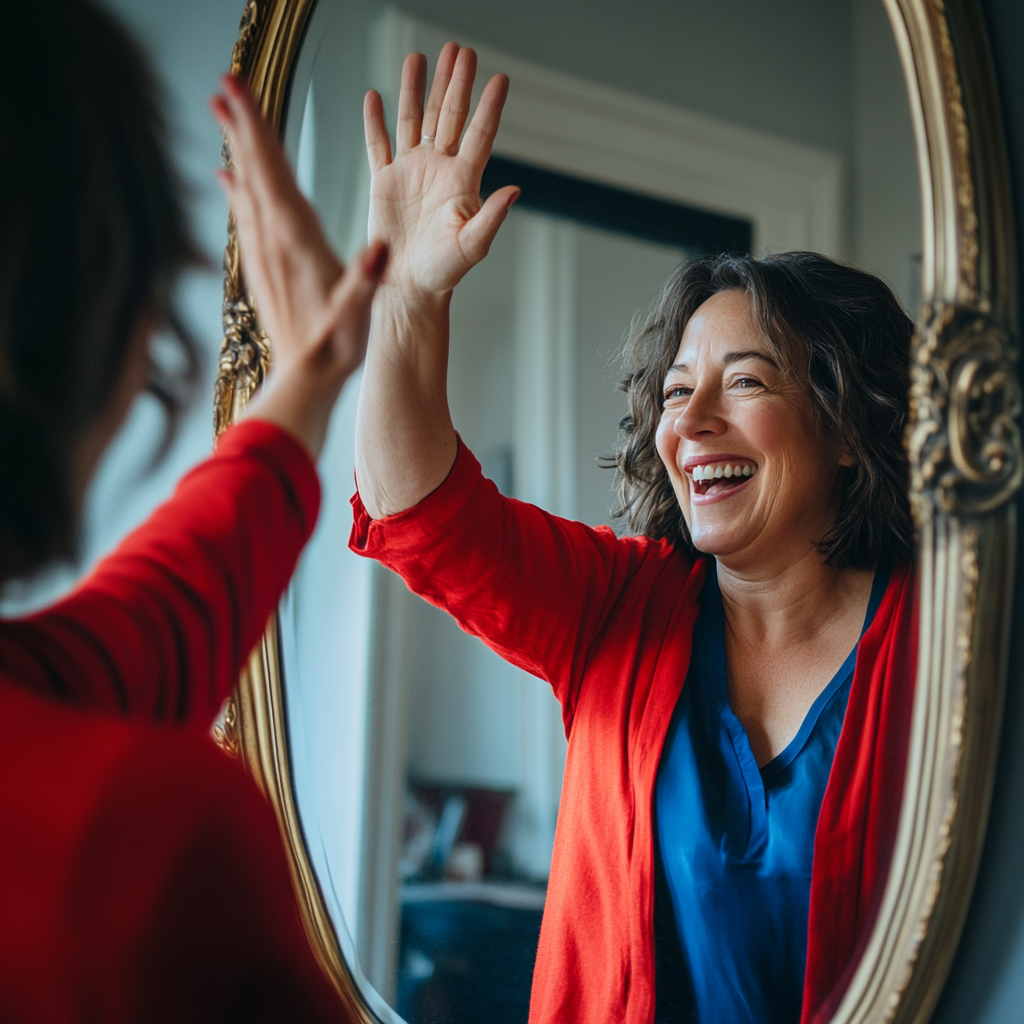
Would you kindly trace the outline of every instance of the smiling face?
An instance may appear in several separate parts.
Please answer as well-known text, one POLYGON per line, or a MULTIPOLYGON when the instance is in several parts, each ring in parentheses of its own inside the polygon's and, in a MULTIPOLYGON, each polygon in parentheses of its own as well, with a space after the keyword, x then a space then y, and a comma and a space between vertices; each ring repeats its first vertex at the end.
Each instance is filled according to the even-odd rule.
POLYGON ((754 319, 748 294, 735 288, 714 294, 690 317, 664 387, 664 407, 656 437, 657 449, 667 471, 695 547, 728 563, 755 569, 808 556, 834 520, 839 470, 851 461, 821 440, 808 392, 800 377, 780 365, 754 319))

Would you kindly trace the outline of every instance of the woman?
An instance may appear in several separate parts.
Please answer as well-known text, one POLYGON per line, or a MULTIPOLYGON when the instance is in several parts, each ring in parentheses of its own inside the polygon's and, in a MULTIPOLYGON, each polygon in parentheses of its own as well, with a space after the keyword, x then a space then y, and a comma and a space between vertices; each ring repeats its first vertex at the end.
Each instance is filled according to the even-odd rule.
POLYGON ((387 241, 393 258, 375 305, 359 413, 353 550, 380 560, 506 658, 550 682, 561 704, 569 748, 531 1004, 533 1021, 688 1020, 726 1024, 827 1020, 867 934, 881 894, 898 812, 915 659, 906 463, 901 444, 907 390, 910 323, 887 287, 875 278, 813 254, 709 259, 680 270, 630 344, 629 423, 617 460, 632 538, 570 522, 501 496, 454 433, 445 396, 448 308, 453 286, 485 254, 517 191, 506 187, 479 206, 478 189, 508 85, 499 75, 488 84, 462 141, 475 69, 473 52, 450 43, 441 53, 425 111, 425 59, 414 54, 405 63, 393 159, 377 95, 367 96, 366 131, 372 173, 370 235, 387 241))
MULTIPOLYGON (((209 727, 266 625, 317 517, 319 487, 314 463, 339 389, 363 357, 371 298, 384 263, 380 244, 346 272, 330 253, 312 212, 298 194, 276 142, 240 85, 229 80, 213 106, 231 141, 236 173, 223 179, 234 205, 247 275, 275 344, 275 371, 242 422, 221 437, 216 454, 184 478, 173 497, 59 603, 21 620, 0 621, 0 1019, 13 1022, 340 1021, 351 1019, 313 957, 299 918, 275 819, 248 777, 209 742, 209 727), (305 257, 288 248, 297 234, 305 239, 305 257)), ((147 63, 116 21, 89 3, 62 1, 5 10, 0 85, 0 582, 6 583, 74 551, 87 482, 135 396, 148 386, 175 414, 193 383, 196 352, 176 324, 170 297, 180 270, 197 260, 166 146, 166 134, 147 63), (165 364, 152 361, 150 338, 165 325, 178 349, 165 364)))

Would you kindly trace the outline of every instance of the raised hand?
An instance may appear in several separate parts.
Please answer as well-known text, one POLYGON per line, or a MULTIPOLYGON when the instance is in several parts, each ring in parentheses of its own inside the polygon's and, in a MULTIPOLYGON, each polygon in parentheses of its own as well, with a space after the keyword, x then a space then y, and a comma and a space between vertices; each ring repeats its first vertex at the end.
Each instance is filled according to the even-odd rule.
POLYGON ((381 96, 373 91, 367 95, 364 108, 367 147, 372 176, 369 237, 386 241, 390 254, 385 283, 409 295, 450 292, 472 266, 484 258, 519 189, 511 185, 497 191, 481 206, 479 196, 480 182, 497 131, 508 88, 508 76, 495 75, 486 86, 464 138, 460 139, 468 115, 476 69, 476 53, 450 42, 441 50, 425 111, 426 58, 412 53, 404 63, 394 158, 386 128, 381 96))
POLYGON ((217 172, 234 211, 245 278, 255 297, 258 313, 273 345, 273 368, 267 384, 246 413, 277 422, 297 435, 316 456, 322 446, 330 412, 344 382, 364 359, 368 337, 370 306, 387 259, 386 244, 378 240, 347 271, 329 246, 314 210, 300 192, 277 137, 262 116, 244 84, 229 75, 222 79, 224 94, 213 98, 211 107, 231 145, 233 172, 217 172))

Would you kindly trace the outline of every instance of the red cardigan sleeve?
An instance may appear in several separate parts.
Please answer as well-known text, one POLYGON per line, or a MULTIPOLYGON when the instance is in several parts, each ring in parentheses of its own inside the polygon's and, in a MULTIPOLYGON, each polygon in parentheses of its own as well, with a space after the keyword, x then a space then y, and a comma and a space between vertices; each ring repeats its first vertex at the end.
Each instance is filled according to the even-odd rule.
POLYGON ((675 557, 669 544, 644 538, 619 538, 607 527, 594 528, 555 516, 535 506, 502 496, 494 484, 482 476, 479 463, 460 441, 458 456, 448 477, 440 487, 412 509, 373 521, 356 493, 353 498, 354 522, 349 546, 356 553, 374 558, 401 575, 411 590, 452 614, 464 630, 482 639, 502 657, 550 683, 563 706, 563 716, 568 730, 591 646, 611 620, 631 581, 647 559, 675 557))
POLYGON ((223 434, 214 454, 182 479, 174 495, 94 569, 69 596, 37 614, 0 623, 0 672, 36 692, 82 706, 114 711, 144 719, 209 726, 266 624, 295 567, 296 560, 316 521, 320 494, 316 468, 302 444, 282 429, 264 421, 247 420, 223 434))
POLYGON ((162 727, 105 714, 91 714, 35 695, 0 679, 0 817, 6 829, 0 861, 0 1019, 25 1024, 63 1024, 91 1020, 114 1024, 225 1024, 230 1021, 352 1022, 329 981, 319 968, 299 918, 284 851, 272 810, 242 769, 197 731, 162 727))

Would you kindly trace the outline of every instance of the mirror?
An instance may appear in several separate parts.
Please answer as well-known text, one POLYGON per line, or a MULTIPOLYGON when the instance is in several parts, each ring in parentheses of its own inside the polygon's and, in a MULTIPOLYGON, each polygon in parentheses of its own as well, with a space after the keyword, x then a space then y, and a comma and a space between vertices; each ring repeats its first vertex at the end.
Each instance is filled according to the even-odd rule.
MULTIPOLYGON (((872 1020, 879 1007, 921 1020, 937 996, 964 914, 987 805, 1006 636, 994 609, 1008 588, 1007 527, 1020 474, 1015 365, 1010 360, 1012 248, 997 225, 1005 202, 1005 166, 982 32, 955 4, 949 17, 917 3, 683 5, 595 12, 564 0, 507 10, 420 1, 400 9, 367 0, 249 6, 235 57, 278 122, 298 179, 346 259, 364 245, 370 180, 362 141, 361 96, 376 87, 393 126, 403 58, 418 50, 432 63, 449 37, 479 49, 478 88, 500 70, 512 84, 482 192, 517 183, 524 191, 486 258, 458 285, 452 305, 449 392, 454 424, 499 490, 564 517, 628 532, 612 515, 614 474, 603 467, 628 408, 614 359, 633 320, 677 268, 708 253, 813 251, 847 261, 885 279, 912 318, 919 318, 908 443, 918 539, 917 590, 921 619, 903 638, 920 656, 903 658, 906 697, 892 735, 896 760, 873 763, 907 779, 882 796, 891 836, 871 898, 841 927, 811 916, 808 950, 828 949, 846 968, 820 982, 811 1006, 814 1021, 872 1020), (953 55, 954 40, 972 76, 961 80, 953 55)), ((293 856, 310 932, 343 993, 367 1020, 525 1022, 543 909, 558 903, 562 920, 593 897, 550 875, 567 750, 562 710, 548 686, 514 667, 409 591, 394 574, 348 550, 357 382, 337 409, 321 467, 325 498, 317 531, 224 727, 277 805, 293 856)), ((228 335, 217 399, 222 422, 256 385, 264 352, 229 245, 228 335)), ((657 965, 636 966, 627 1017, 692 1007, 703 996, 664 985, 681 971, 693 983, 700 966, 663 959, 675 932, 656 936, 657 965)), ((638 899, 665 908, 674 868, 660 855, 638 899)), ((758 758, 743 783, 769 806, 774 758, 758 758)), ((826 703, 819 700, 779 758, 800 754, 826 703)), ((800 1018, 802 959, 779 1020, 800 1018)), ((849 687, 853 663, 841 658, 825 698, 849 687)), ((885 587, 868 587, 863 598, 873 610, 885 587)), ((658 764, 668 718, 652 740, 658 764)), ((576 978, 583 991, 609 982, 576 978)))

